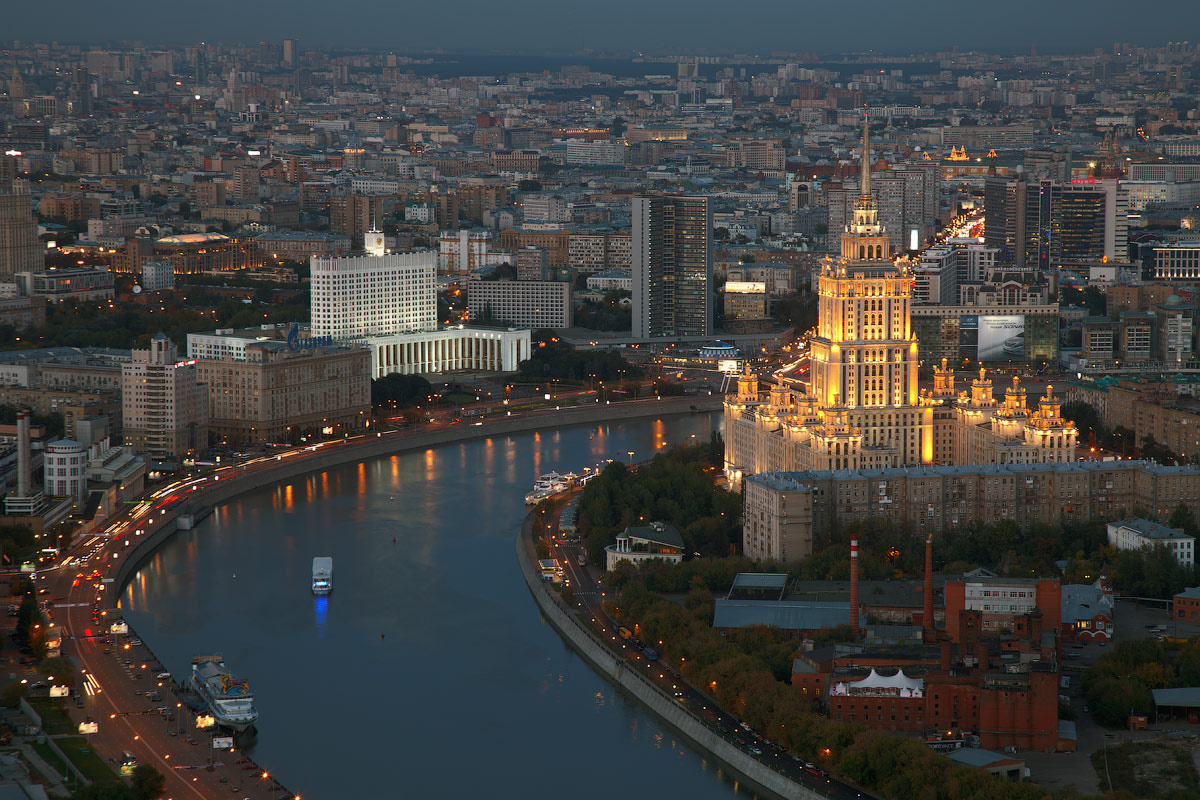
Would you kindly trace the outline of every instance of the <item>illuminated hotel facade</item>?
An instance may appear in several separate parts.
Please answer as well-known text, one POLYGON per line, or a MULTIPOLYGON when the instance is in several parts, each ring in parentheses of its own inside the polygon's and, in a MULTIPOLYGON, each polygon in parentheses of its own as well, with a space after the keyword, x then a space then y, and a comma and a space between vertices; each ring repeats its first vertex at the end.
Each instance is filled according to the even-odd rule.
POLYGON ((743 477, 755 473, 806 470, 862 470, 948 463, 1040 463, 1075 460, 1076 430, 1061 418, 1059 401, 1049 392, 1035 411, 1028 408, 1025 390, 1016 383, 997 404, 990 380, 982 369, 970 392, 955 397, 953 371, 944 363, 935 372, 935 390, 922 392, 918 387, 918 344, 911 327, 912 276, 907 265, 893 260, 889 235, 878 221, 878 212, 871 194, 869 131, 864 123, 861 192, 851 222, 842 233, 840 256, 826 259, 818 279, 818 326, 810 342, 811 378, 808 391, 779 384, 762 393, 758 378, 748 372, 739 378, 737 392, 724 402, 726 441, 725 471, 732 485, 739 486, 743 477))

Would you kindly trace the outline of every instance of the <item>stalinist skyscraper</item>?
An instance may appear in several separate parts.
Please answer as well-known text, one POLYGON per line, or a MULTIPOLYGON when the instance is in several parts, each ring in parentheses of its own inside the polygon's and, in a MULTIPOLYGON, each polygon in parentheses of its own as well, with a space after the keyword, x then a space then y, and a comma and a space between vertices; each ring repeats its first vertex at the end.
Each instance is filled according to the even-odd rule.
POLYGON ((817 335, 811 339, 811 396, 817 403, 818 424, 812 430, 813 461, 804 468, 829 469, 891 466, 931 462, 932 402, 920 402, 917 385, 917 341, 910 328, 911 275, 893 260, 889 236, 878 220, 878 210, 871 191, 869 126, 864 118, 861 188, 851 222, 841 236, 840 258, 825 260, 818 281, 819 301, 817 335))
POLYGON ((979 397, 954 397, 953 372, 944 365, 937 372, 936 392, 921 392, 918 387, 917 342, 910 325, 911 277, 906 263, 895 261, 871 191, 869 126, 863 122, 861 192, 850 223, 841 234, 840 256, 825 259, 818 280, 818 326, 810 340, 811 380, 808 390, 781 382, 762 394, 757 377, 748 374, 739 378, 737 394, 726 399, 726 472, 735 487, 745 475, 766 472, 807 470, 878 469, 924 465, 955 458, 957 463, 1023 463, 1074 460, 1075 429, 1058 415, 1058 401, 1048 395, 1037 413, 1026 409, 1023 391, 994 422, 998 407, 990 395, 992 382, 981 374, 977 395, 988 394, 988 406, 981 406, 979 397), (1046 434, 1035 434, 1034 427, 1046 429, 1046 434))

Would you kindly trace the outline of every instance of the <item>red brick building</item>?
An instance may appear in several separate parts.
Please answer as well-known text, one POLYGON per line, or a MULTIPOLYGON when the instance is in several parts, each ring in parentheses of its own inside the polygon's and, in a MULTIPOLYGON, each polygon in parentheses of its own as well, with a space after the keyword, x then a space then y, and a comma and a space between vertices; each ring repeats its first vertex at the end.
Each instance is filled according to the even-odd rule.
POLYGON ((1073 742, 1058 735, 1058 642, 1055 628, 1043 629, 1043 615, 1035 611, 1013 620, 1012 631, 999 635, 983 627, 983 611, 970 609, 957 614, 958 631, 935 644, 909 648, 881 648, 874 651, 866 644, 858 652, 838 654, 831 648, 798 657, 793 669, 793 687, 810 697, 823 699, 830 718, 890 731, 975 733, 984 748, 1016 747, 1046 751, 1073 749, 1073 742))
POLYGON ((1017 618, 1035 611, 1041 611, 1043 630, 1058 631, 1062 621, 1062 588, 1059 579, 1021 579, 1001 578, 985 570, 975 570, 957 578, 947 579, 944 590, 945 604, 945 629, 953 637, 959 630, 958 618, 963 611, 976 610, 982 614, 982 627, 985 632, 1011 631, 1017 618))
POLYGON ((1200 587, 1191 587, 1175 595, 1173 599, 1172 610, 1173 617, 1178 620, 1200 621, 1200 587))

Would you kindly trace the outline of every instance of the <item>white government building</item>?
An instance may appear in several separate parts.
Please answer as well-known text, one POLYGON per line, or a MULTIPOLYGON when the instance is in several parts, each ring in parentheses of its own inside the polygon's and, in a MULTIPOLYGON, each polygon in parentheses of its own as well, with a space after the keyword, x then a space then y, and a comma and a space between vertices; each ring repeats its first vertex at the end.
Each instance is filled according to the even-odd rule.
POLYGON ((530 358, 531 331, 455 327, 437 330, 436 274, 439 255, 434 251, 387 254, 379 238, 368 232, 366 238, 368 255, 349 257, 315 257, 311 259, 312 335, 342 342, 358 342, 372 349, 372 378, 393 374, 425 374, 464 370, 515 372, 521 361, 530 358))
MULTIPOLYGON (((295 341, 300 348, 319 342, 362 345, 372 350, 372 379, 391 374, 433 374, 462 370, 512 372, 532 354, 530 330, 447 327, 439 330, 437 316, 436 279, 438 255, 434 250, 392 254, 385 252, 382 234, 366 233, 367 256, 311 257, 311 327, 295 341)), ((245 360, 247 345, 259 340, 278 338, 271 332, 256 338, 245 331, 219 330, 211 334, 188 334, 188 345, 191 358, 245 360)))

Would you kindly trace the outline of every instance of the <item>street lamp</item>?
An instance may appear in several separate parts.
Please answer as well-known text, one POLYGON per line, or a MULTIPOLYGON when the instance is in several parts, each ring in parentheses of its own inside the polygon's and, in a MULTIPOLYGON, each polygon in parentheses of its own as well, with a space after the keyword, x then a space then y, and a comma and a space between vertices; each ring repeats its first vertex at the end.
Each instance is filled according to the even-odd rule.
POLYGON ((626 451, 629 457, 629 463, 631 467, 633 464, 633 460, 634 452, 636 451, 631 450, 627 450, 629 451, 626 451))

